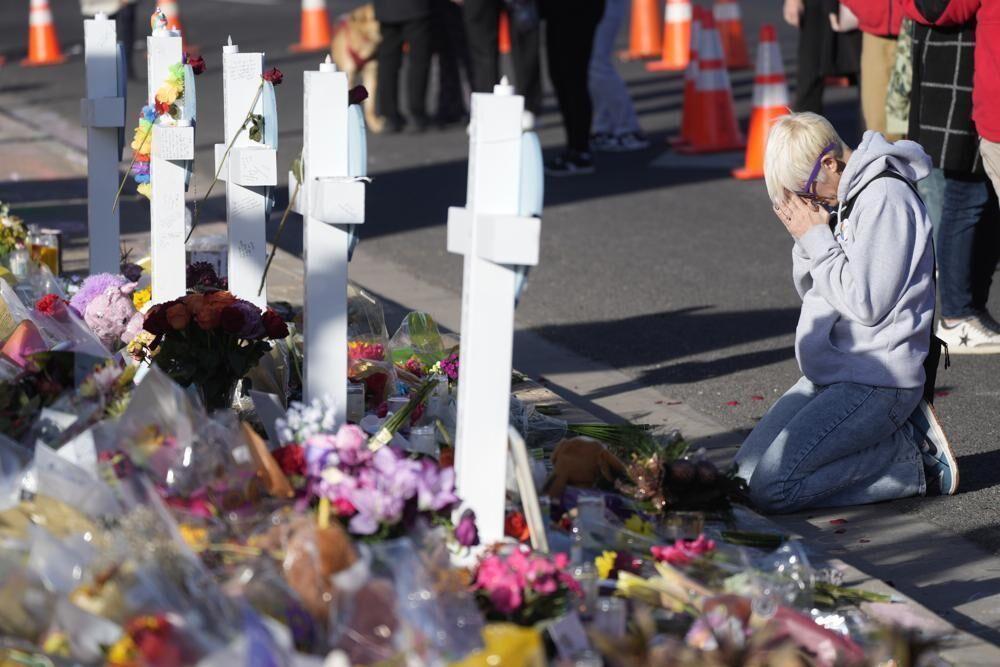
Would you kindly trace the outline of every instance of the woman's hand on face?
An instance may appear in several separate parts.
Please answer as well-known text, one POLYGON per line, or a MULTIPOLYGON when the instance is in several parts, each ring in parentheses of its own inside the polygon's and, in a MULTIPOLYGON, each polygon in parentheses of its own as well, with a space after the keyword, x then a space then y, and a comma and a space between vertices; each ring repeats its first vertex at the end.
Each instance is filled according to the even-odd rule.
POLYGON ((785 0, 783 7, 783 16, 786 23, 795 28, 799 28, 800 24, 801 16, 804 11, 804 7, 803 0, 785 0))
POLYGON ((797 196, 794 195, 774 207, 775 214, 794 238, 799 239, 807 233, 814 227, 829 224, 829 213, 821 207, 815 204, 807 203, 797 196))

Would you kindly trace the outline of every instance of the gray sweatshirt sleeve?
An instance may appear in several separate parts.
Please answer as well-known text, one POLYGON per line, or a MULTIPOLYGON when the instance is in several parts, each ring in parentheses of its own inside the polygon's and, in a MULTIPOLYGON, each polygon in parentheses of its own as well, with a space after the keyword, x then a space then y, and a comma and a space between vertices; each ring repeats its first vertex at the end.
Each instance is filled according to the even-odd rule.
POLYGON ((810 274, 810 259, 797 241, 793 246, 792 257, 793 255, 793 282, 796 290, 801 300, 812 286, 812 278, 810 274))
POLYGON ((873 183, 855 205, 848 232, 855 236, 847 245, 847 250, 840 245, 827 225, 817 225, 798 240, 810 259, 810 273, 816 290, 845 317, 866 326, 873 326, 882 320, 898 301, 911 274, 916 240, 916 227, 909 188, 904 184, 884 179, 878 183, 873 183))

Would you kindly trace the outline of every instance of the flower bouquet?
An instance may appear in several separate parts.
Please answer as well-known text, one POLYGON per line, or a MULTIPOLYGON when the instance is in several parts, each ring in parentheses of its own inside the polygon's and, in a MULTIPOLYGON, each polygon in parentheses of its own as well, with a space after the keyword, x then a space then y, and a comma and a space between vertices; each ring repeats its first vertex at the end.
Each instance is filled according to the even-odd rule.
POLYGON ((27 230, 21 218, 10 213, 10 208, 8 204, 0 202, 0 257, 4 257, 14 250, 23 247, 27 238, 27 230))
POLYGON ((394 388, 395 376, 393 365, 388 353, 388 337, 381 305, 374 297, 352 285, 348 289, 348 378, 352 382, 365 384, 366 409, 372 411, 387 400, 394 388))
POLYGON ((566 612, 575 596, 580 594, 580 588, 576 581, 563 570, 569 565, 566 554, 557 554, 551 557, 533 554, 529 547, 519 545, 508 551, 499 551, 485 556, 478 565, 473 584, 481 608, 488 620, 505 621, 527 626, 558 617, 566 612))
POLYGON ((287 324, 271 309, 263 312, 252 303, 239 299, 227 291, 216 291, 203 294, 197 293, 154 306, 146 315, 143 326, 154 338, 147 348, 149 357, 176 382, 184 387, 196 385, 210 411, 230 406, 236 382, 245 375, 270 348, 268 340, 284 338, 288 333, 287 324))

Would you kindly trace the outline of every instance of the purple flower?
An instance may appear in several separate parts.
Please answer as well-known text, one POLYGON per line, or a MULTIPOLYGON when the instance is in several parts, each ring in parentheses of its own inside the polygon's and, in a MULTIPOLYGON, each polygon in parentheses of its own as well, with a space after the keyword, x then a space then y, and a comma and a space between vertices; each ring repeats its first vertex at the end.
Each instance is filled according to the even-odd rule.
POLYGON ((457 503, 459 499, 455 493, 455 475, 454 468, 441 469, 437 464, 425 459, 422 463, 420 473, 417 478, 418 506, 421 511, 428 511, 439 512, 448 508, 457 503))
POLYGON ((233 303, 222 309, 220 320, 222 328, 229 333, 246 340, 257 340, 263 338, 266 332, 264 327, 261 310, 251 302, 238 299, 233 303))
POLYGON ((122 266, 122 273, 129 282, 136 283, 140 280, 143 271, 142 267, 137 264, 131 263, 127 263, 122 266))
POLYGON ((469 547, 478 545, 480 541, 476 524, 475 512, 470 509, 465 511, 462 515, 455 529, 455 537, 459 544, 464 547, 469 547))
POLYGON ((213 266, 207 262, 194 262, 187 267, 186 274, 186 284, 188 288, 203 287, 209 287, 216 288, 220 287, 220 280, 213 266))
POLYGON ((131 173, 136 176, 146 176, 150 175, 150 163, 142 161, 136 161, 132 166, 131 173))
POLYGON ((457 353, 453 353, 440 362, 441 368, 450 381, 457 381, 459 377, 459 356, 457 353))
POLYGON ((85 279, 79 290, 70 301, 70 305, 80 317, 83 317, 88 305, 96 298, 104 293, 111 287, 120 288, 128 282, 123 276, 107 273, 93 274, 85 279))

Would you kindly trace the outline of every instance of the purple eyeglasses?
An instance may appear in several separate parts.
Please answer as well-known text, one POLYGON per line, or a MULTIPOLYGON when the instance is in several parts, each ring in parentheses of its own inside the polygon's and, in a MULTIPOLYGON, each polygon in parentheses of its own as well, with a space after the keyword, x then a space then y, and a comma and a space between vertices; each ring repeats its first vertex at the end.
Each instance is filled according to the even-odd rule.
POLYGON ((830 142, 821 152, 815 163, 811 173, 802 190, 795 193, 797 196, 809 199, 816 199, 817 195, 813 190, 816 180, 820 172, 823 158, 837 147, 836 142, 830 142))

